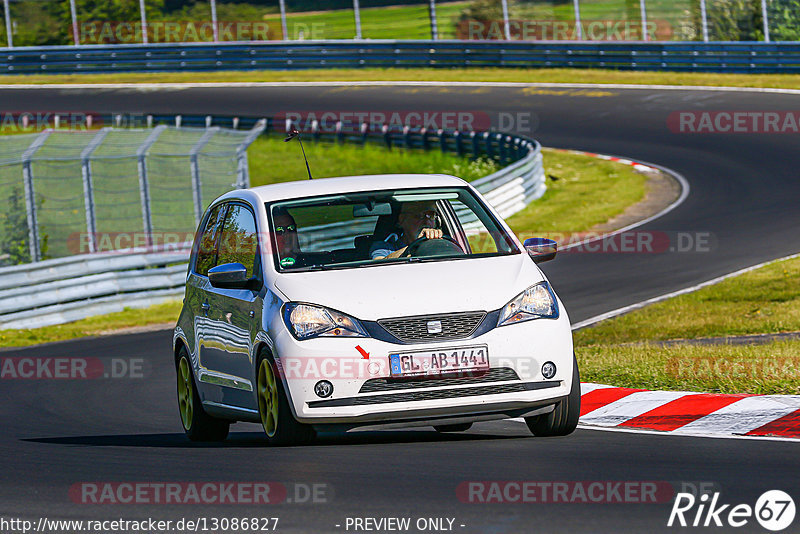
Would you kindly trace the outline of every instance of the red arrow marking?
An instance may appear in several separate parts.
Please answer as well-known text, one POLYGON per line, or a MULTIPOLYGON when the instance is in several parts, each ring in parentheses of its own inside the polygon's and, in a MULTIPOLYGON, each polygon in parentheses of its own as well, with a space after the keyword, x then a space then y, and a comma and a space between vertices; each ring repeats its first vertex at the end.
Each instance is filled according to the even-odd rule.
POLYGON ((369 353, 363 349, 360 345, 358 345, 355 347, 361 355, 362 355, 363 359, 369 359, 369 353))

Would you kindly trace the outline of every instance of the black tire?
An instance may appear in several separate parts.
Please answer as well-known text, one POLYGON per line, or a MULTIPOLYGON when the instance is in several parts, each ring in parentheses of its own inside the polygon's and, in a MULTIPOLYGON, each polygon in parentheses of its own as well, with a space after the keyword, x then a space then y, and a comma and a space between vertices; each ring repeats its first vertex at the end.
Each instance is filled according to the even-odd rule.
POLYGON ((187 351, 184 346, 180 351, 176 362, 177 386, 179 414, 186 435, 191 441, 206 442, 215 442, 224 441, 229 434, 230 421, 213 417, 207 414, 204 410, 198 393, 187 351))
POLYGON ((310 425, 300 423, 295 419, 273 357, 269 351, 262 351, 259 355, 256 368, 256 392, 262 425, 270 445, 288 445, 303 444, 312 442, 316 436, 314 428, 310 425))
POLYGON ((472 423, 462 423, 458 424, 437 425, 433 428, 438 432, 442 433, 455 432, 461 432, 469 430, 472 427, 472 423))
POLYGON ((565 436, 570 434, 576 429, 580 413, 581 396, 580 379, 577 363, 574 357, 574 366, 572 384, 570 394, 558 402, 552 412, 538 416, 528 417, 524 419, 532 434, 539 437, 556 436, 565 436))

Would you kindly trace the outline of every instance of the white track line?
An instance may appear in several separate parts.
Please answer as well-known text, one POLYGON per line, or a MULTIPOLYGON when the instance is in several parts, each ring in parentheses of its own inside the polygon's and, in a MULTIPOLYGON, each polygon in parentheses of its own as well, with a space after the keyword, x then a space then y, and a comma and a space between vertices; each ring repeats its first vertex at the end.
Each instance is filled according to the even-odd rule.
POLYGON ((210 88, 229 88, 292 87, 389 86, 472 87, 546 88, 575 88, 639 90, 700 91, 745 92, 782 94, 800 94, 800 89, 762 88, 718 86, 689 86, 646 84, 608 84, 574 83, 506 82, 423 81, 342 81, 271 82, 196 82, 174 83, 102 83, 92 84, 86 83, 0 84, 0 89, 52 89, 63 88, 86 89, 112 89, 135 88, 161 89, 210 88))
MULTIPOLYGON (((792 442, 796 444, 800 442, 795 438, 788 438, 769 436, 753 436, 714 434, 690 433, 681 433, 680 437, 702 438, 721 439, 734 439, 750 441, 754 440, 792 442)), ((671 437, 676 434, 674 432, 664 432, 652 430, 640 429, 635 429, 620 427, 604 427, 579 424, 578 428, 584 430, 641 434, 657 435, 671 437)))
MULTIPOLYGON (((673 210, 683 203, 689 195, 690 191, 690 186, 687 180, 679 173, 666 167, 652 163, 636 160, 636 162, 659 170, 673 177, 679 184, 681 188, 681 192, 679 196, 675 201, 659 212, 651 216, 614 231, 591 237, 579 242, 569 244, 560 250, 567 250, 579 246, 584 246, 595 241, 605 239, 641 226, 661 217, 673 210)), ((602 156, 620 158, 619 156, 600 154, 597 156, 602 156)))
POLYGON ((604 313, 576 323, 572 324, 572 330, 583 328, 604 320, 618 316, 654 303, 659 302, 677 296, 696 291, 705 287, 718 283, 722 281, 763 267, 771 263, 800 257, 800 253, 795 253, 790 255, 764 262, 730 273, 712 279, 686 288, 665 294, 604 313))

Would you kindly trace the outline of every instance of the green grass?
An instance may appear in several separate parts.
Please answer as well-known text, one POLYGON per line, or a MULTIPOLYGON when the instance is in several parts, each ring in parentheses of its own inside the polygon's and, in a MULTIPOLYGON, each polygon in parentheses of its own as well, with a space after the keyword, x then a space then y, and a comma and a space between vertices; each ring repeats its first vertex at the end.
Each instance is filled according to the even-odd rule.
POLYGON ((624 343, 673 339, 800 331, 800 257, 772 263, 764 267, 699 290, 664 301, 616 318, 604 321, 593 327, 577 331, 575 335, 576 342, 582 345, 601 343, 624 343))
MULTIPOLYGON (((401 173, 442 173, 456 175, 470 182, 500 169, 496 163, 483 160, 472 162, 456 155, 443 153, 438 150, 425 151, 396 148, 389 150, 378 144, 357 145, 347 144, 316 143, 305 141, 304 146, 309 162, 312 174, 316 178, 353 175, 401 173)), ((296 143, 287 144, 280 138, 261 136, 247 152, 250 166, 251 186, 306 179, 307 172, 300 148, 296 143)))
POLYGON ((800 394, 800 340, 788 341, 777 341, 762 345, 664 346, 649 344, 617 345, 597 345, 578 347, 577 352, 582 381, 609 384, 616 386, 660 390, 694 391, 716 393, 783 394, 800 394))
MULTIPOLYGON (((427 3, 414 6, 405 5, 371 8, 362 6, 360 10, 361 19, 362 37, 366 39, 430 39, 431 33, 429 16, 427 3)), ((287 29, 291 39, 299 39, 302 31, 302 38, 318 40, 327 39, 352 39, 355 35, 355 22, 353 9, 323 11, 287 13, 287 29)), ((441 38, 448 39, 455 38, 455 27, 454 20, 469 2, 455 2, 437 4, 437 23, 441 38)), ((280 15, 264 15, 264 20, 280 31, 280 15)))
POLYGON ((800 331, 800 257, 772 263, 759 269, 682 296, 673 298, 575 332, 574 339, 583 379, 619 386, 632 386, 644 388, 675 388, 699 391, 753 393, 800 393, 798 366, 800 359, 800 342, 788 341, 752 346, 715 345, 662 347, 653 343, 661 340, 800 331), (737 369, 743 365, 754 367, 769 365, 769 376, 737 369), (671 360, 684 371, 677 376, 670 372, 666 363, 671 360), (691 373, 696 358, 703 365, 697 373, 691 373), (712 374, 707 368, 710 362, 717 362, 712 374), (724 363, 738 361, 738 367, 724 363))
POLYGON ((507 221, 513 230, 523 239, 535 236, 552 238, 558 241, 564 240, 571 234, 588 230, 607 221, 644 197, 646 190, 646 177, 630 168, 610 161, 543 148, 545 160, 545 171, 548 175, 547 190, 541 200, 531 203, 523 210, 510 217, 507 221))
MULTIPOLYGON (((339 146, 309 143, 306 147, 314 175, 320 177, 348 174, 365 174, 377 172, 444 172, 471 180, 491 172, 495 168, 483 162, 477 164, 435 151, 420 154, 399 150, 388 151, 378 146, 339 146)), ((117 313, 89 318, 67 324, 36 329, 0 330, 0 347, 18 347, 95 335, 115 329, 176 321, 181 305, 179 300, 144 309, 128 309, 117 313)), ((585 191, 583 181, 567 180, 566 168, 572 173, 580 173, 583 168, 595 188, 600 190, 608 188, 609 184, 602 185, 602 172, 607 172, 606 180, 618 183, 620 174, 631 172, 629 166, 604 162, 599 168, 595 159, 545 150, 545 169, 552 165, 555 173, 563 175, 566 180, 548 184, 551 190, 542 200, 536 201, 533 205, 551 201, 558 204, 561 208, 545 212, 561 219, 565 226, 579 230, 589 229, 571 223, 570 218, 574 214, 567 199, 574 191, 585 191)), ((257 140, 248 152, 252 186, 305 178, 305 168, 298 147, 284 144, 282 140, 261 137, 257 140), (275 160, 281 160, 281 165, 275 165, 275 160)), ((613 209, 606 212, 609 218, 617 214, 613 209)), ((515 224, 515 230, 524 232, 525 228, 515 224)), ((593 224, 592 220, 584 219, 584 224, 593 224)), ((618 212, 626 206, 617 206, 618 212)))
POLYGON ((120 312, 91 317, 65 324, 33 329, 18 329, 0 330, 0 347, 20 347, 96 335, 110 331, 131 327, 167 323, 175 323, 181 308, 181 300, 173 300, 145 308, 126 308, 120 312))
MULTIPOLYGON (((332 81, 337 82, 360 81, 432 81, 480 83, 485 82, 628 84, 638 85, 645 84, 685 86, 716 86, 800 89, 800 74, 740 74, 619 71, 607 69, 529 69, 515 68, 433 69, 388 69, 366 68, 362 69, 313 69, 298 71, 283 71, 279 70, 155 73, 73 74, 63 75, 0 75, 0 84, 33 84, 168 83, 190 83, 213 82, 226 83, 332 81)), ((464 92, 463 88, 440 87, 439 91, 455 91, 464 92)))

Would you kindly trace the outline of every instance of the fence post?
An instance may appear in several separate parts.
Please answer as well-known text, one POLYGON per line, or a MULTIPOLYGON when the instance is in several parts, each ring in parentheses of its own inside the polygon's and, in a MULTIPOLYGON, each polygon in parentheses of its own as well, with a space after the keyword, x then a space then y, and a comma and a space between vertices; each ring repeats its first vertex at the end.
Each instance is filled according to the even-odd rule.
POLYGON ((701 16, 701 22, 703 39, 704 43, 709 41, 707 15, 706 4, 705 0, 700 0, 701 16))
POLYGON ((354 12, 355 25, 355 29, 356 33, 355 38, 359 40, 362 39, 361 23, 359 3, 359 0, 353 0, 354 12))
POLYGON ((202 189, 199 167, 199 153, 211 139, 219 130, 219 127, 212 127, 207 129, 190 151, 190 166, 192 181, 192 189, 195 212, 195 219, 196 225, 199 225, 203 214, 202 189))
POLYGON ((143 225, 146 243, 148 247, 152 244, 152 218, 150 202, 149 186, 147 174, 146 156, 149 149, 155 142, 159 136, 167 127, 166 125, 159 125, 153 130, 141 145, 137 148, 137 162, 140 187, 140 196, 142 209, 143 225))
POLYGON ((642 30, 643 38, 644 42, 649 40, 649 35, 647 31, 647 17, 645 0, 640 0, 640 7, 642 30))
POLYGON ((281 23, 283 38, 284 41, 289 40, 288 30, 287 25, 286 13, 285 0, 280 0, 279 3, 281 19, 281 23))
POLYGON ((87 228, 89 252, 94 254, 97 250, 97 234, 95 208, 92 177, 91 162, 91 157, 93 153, 100 145, 111 130, 111 128, 106 127, 96 134, 86 147, 81 154, 81 164, 84 192, 85 211, 87 228))
POLYGON ((75 46, 79 46, 80 42, 79 37, 78 27, 77 14, 75 0, 70 0, 70 10, 72 25, 72 34, 75 46))
POLYGON ((149 41, 148 34, 147 22, 145 4, 145 0, 139 0, 140 14, 141 18, 142 30, 142 40, 143 44, 148 44, 149 41))
POLYGON ((506 40, 511 40, 509 20, 508 4, 508 0, 501 0, 503 17, 504 31, 504 36, 506 40))
POLYGON ((210 4, 212 23, 212 27, 213 39, 216 44, 219 40, 219 30, 217 18, 217 13, 216 0, 210 0, 210 4))
POLYGON ((13 48, 12 24, 10 14, 9 0, 4 0, 4 15, 6 28, 7 38, 7 45, 9 48, 13 48))
POLYGON ((461 132, 457 130, 454 132, 455 146, 458 156, 463 157, 464 153, 463 141, 461 132))
POLYGON ((39 234, 35 196, 35 192, 33 184, 32 162, 32 158, 35 153, 45 142, 52 132, 52 130, 46 130, 38 135, 22 155, 23 176, 28 228, 29 232, 29 249, 32 263, 41 260, 41 252, 39 246, 39 234))
POLYGON ((579 0, 573 0, 574 15, 576 28, 577 32, 577 36, 578 40, 582 40, 583 38, 581 22, 580 11, 579 0))
POLYGON ((249 173, 247 155, 247 149, 265 129, 267 124, 267 119, 261 118, 255 125, 248 134, 243 141, 237 148, 237 188, 244 189, 250 187, 249 173))
POLYGON ((435 0, 429 0, 429 9, 431 28, 431 35, 433 40, 438 40, 439 36, 435 0))

